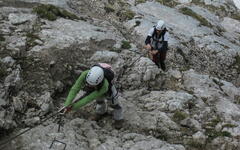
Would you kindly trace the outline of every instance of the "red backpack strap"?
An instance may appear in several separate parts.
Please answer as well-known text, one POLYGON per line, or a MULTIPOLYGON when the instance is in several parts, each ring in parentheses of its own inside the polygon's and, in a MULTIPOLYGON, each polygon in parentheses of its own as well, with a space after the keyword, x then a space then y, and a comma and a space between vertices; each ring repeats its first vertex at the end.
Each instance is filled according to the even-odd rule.
POLYGON ((112 66, 106 63, 99 63, 97 64, 103 68, 110 69, 112 70, 112 66))

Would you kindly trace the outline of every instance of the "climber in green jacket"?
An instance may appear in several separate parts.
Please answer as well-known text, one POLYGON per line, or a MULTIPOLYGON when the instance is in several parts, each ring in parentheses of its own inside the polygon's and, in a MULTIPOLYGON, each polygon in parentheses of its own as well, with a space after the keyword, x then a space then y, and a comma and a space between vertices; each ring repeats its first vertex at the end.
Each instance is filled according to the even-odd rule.
POLYGON ((123 121, 123 112, 122 107, 118 100, 118 93, 115 86, 113 85, 114 73, 111 69, 111 66, 105 63, 100 63, 95 65, 89 70, 82 72, 80 76, 72 87, 70 91, 64 104, 65 108, 66 107, 63 111, 65 113, 71 110, 76 110, 96 99, 96 113, 95 117, 92 118, 97 121, 102 118, 102 116, 106 114, 107 112, 107 105, 105 101, 105 97, 109 103, 110 101, 110 106, 114 109, 113 114, 113 119, 115 120, 115 124, 114 122, 116 128, 121 128, 123 121), (85 96, 82 97, 82 98, 72 105, 71 105, 76 96, 80 90, 82 90, 86 92, 85 96))

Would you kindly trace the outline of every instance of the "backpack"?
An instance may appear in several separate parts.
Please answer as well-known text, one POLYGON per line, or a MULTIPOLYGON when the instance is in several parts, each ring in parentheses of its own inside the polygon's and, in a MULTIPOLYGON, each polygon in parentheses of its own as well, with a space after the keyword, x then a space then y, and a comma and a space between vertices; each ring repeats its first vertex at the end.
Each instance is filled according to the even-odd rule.
POLYGON ((100 63, 96 64, 93 66, 97 66, 102 68, 104 72, 104 79, 105 77, 108 81, 110 86, 111 87, 113 79, 114 79, 114 73, 112 69, 111 65, 110 65, 106 63, 100 63))
MULTIPOLYGON (((160 35, 160 39, 162 37, 161 43, 162 42, 164 41, 164 36, 167 31, 167 29, 165 27, 163 31, 160 35)), ((153 34, 152 35, 152 39, 154 39, 154 37, 156 34, 156 26, 153 26, 154 30, 153 34)))

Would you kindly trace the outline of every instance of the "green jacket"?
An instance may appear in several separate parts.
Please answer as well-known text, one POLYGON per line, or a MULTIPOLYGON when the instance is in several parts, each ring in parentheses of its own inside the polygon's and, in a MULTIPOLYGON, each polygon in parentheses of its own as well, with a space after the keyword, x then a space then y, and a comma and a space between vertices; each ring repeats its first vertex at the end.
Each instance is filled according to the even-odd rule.
MULTIPOLYGON (((108 90, 109 84, 107 80, 108 79, 104 79, 102 87, 98 90, 93 91, 93 92, 88 95, 84 97, 72 106, 73 110, 77 110, 77 109, 98 98, 103 96, 108 90)), ((90 71, 88 70, 85 71, 81 73, 81 74, 75 83, 72 87, 70 91, 64 104, 64 106, 67 106, 72 103, 73 99, 75 98, 79 91, 83 89, 85 85, 85 81, 87 74, 90 71)))

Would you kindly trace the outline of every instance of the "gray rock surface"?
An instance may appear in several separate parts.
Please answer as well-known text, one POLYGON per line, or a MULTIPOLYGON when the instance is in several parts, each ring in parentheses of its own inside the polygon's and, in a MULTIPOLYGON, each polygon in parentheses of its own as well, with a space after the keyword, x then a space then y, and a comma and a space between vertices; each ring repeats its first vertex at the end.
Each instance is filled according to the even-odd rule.
MULTIPOLYGON (((237 6, 236 1, 227 0, 217 1, 203 0, 199 1, 183 0, 173 3, 150 1, 137 4, 132 0, 115 1, 75 0, 12 0, 8 1, 0 0, 0 121, 1 139, 25 130, 29 127, 36 127, 10 142, 5 148, 9 150, 48 150, 54 138, 67 144, 67 149, 76 150, 177 150, 213 149, 226 150, 233 150, 240 149, 239 139, 240 135, 240 79, 239 64, 240 54, 240 32, 237 6), (116 75, 115 83, 119 91, 119 99, 124 109, 124 119, 123 128, 118 130, 114 128, 114 121, 112 117, 112 107, 108 109, 109 115, 97 122, 90 119, 94 113, 95 102, 90 103, 79 110, 65 115, 62 119, 62 125, 58 133, 58 126, 59 116, 51 118, 42 124, 38 125, 45 118, 58 110, 63 104, 69 91, 81 72, 98 62, 110 63, 116 75), (142 47, 148 31, 159 19, 163 19, 170 33, 169 46, 166 62, 167 68, 165 72, 158 68, 145 53, 142 47), (77 15, 80 19, 71 20, 60 16, 54 21, 41 18, 32 12, 32 7, 39 3, 44 4, 51 4, 64 8, 77 15), (212 25, 204 25, 201 19, 189 15, 183 14, 181 10, 185 7, 203 18, 212 25), (135 15, 131 16, 132 11, 135 15)), ((63 144, 54 142, 52 149, 63 149, 63 144)))

